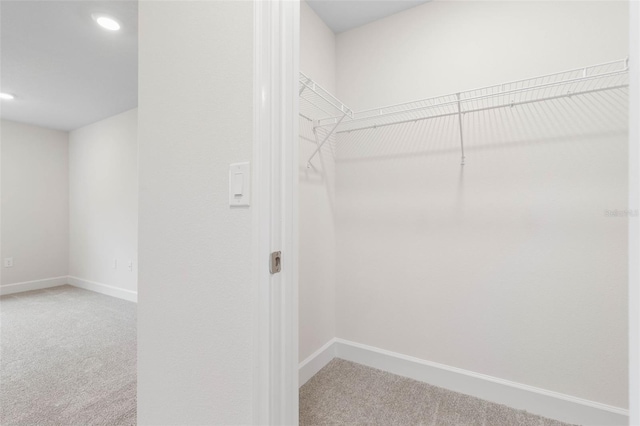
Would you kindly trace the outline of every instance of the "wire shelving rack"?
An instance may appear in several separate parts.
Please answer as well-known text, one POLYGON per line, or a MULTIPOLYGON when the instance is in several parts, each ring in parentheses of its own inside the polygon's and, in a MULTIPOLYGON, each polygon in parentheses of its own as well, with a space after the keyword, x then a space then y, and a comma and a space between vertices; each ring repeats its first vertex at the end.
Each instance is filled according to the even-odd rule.
POLYGON ((299 73, 299 113, 300 117, 313 123, 314 134, 317 147, 307 162, 307 166, 310 167, 312 158, 319 153, 324 145, 330 138, 344 119, 353 119, 354 114, 352 110, 345 105, 328 91, 301 72, 299 73), (318 132, 318 127, 324 127, 329 126, 329 131, 321 135, 318 132), (323 126, 320 126, 320 120, 323 120, 323 126))
MULTIPOLYGON (((331 132, 342 133, 412 122, 428 119, 458 115, 462 160, 464 166, 464 139, 462 121, 465 114, 500 108, 510 108, 529 103, 565 98, 608 90, 627 88, 629 84, 628 67, 628 58, 586 67, 514 81, 446 95, 355 112, 329 94, 340 110, 341 114, 329 115, 314 120, 314 128, 330 128, 331 132)), ((307 79, 305 86, 314 85, 309 78, 301 76, 301 86, 303 78, 307 79)))

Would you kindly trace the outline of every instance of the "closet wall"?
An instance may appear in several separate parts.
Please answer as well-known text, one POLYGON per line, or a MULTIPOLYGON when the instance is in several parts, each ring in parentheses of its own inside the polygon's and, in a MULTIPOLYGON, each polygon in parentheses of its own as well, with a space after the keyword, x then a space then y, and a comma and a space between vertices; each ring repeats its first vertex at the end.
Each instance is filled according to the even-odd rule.
MULTIPOLYGON (((337 262, 336 299, 337 337, 435 362, 619 407, 627 407, 627 218, 608 216, 607 211, 627 209, 627 134, 626 97, 618 91, 464 115, 464 125, 467 165, 461 168, 457 116, 338 135, 336 169, 336 216, 337 262)), ((432 2, 336 36, 337 97, 356 110, 376 107, 539 75, 627 57, 628 3, 622 2, 432 2)))
MULTIPOLYGON (((299 238, 299 357, 301 362, 336 336, 335 322, 335 231, 334 220, 335 198, 335 137, 326 143, 312 162, 312 167, 307 168, 307 161, 317 147, 311 123, 300 117, 300 139, 299 238)), ((335 93, 335 35, 305 2, 301 2, 300 44, 300 70, 330 92, 335 93)))

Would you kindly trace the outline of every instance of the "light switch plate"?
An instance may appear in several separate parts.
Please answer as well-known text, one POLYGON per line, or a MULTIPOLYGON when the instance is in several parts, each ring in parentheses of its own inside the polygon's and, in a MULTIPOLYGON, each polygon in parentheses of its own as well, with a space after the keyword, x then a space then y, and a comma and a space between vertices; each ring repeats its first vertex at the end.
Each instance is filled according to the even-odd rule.
POLYGON ((251 198, 250 184, 251 180, 250 175, 250 162, 244 162, 242 163, 235 163, 230 165, 229 174, 229 204, 233 207, 246 207, 250 205, 250 196, 251 198))

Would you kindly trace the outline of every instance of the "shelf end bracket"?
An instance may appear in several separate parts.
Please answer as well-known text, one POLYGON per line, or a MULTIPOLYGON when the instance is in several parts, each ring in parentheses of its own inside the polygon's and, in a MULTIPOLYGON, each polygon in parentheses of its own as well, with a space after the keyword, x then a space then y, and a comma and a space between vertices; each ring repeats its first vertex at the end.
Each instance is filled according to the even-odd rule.
POLYGON ((456 93, 457 100, 458 114, 459 129, 461 149, 461 165, 464 166, 465 164, 464 143, 463 132, 462 117, 461 102, 461 98, 460 93, 456 93))
MULTIPOLYGON (((315 155, 319 153, 322 148, 322 147, 328 140, 345 117, 347 115, 343 115, 337 120, 335 124, 324 138, 318 145, 316 149, 310 157, 307 162, 307 168, 311 167, 311 160, 313 159, 315 155)), ((314 129, 314 134, 315 132, 315 127, 314 129)))

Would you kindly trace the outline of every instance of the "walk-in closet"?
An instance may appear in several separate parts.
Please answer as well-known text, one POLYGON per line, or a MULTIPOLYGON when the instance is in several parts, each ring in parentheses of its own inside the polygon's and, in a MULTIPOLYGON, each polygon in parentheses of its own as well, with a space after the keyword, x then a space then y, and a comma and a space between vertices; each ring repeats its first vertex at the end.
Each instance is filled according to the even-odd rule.
POLYGON ((629 2, 385 1, 339 2, 311 0, 300 4, 299 145, 299 367, 300 424, 464 424, 495 425, 626 424, 628 412, 627 321, 628 221, 638 213, 628 210, 628 59, 629 2))

